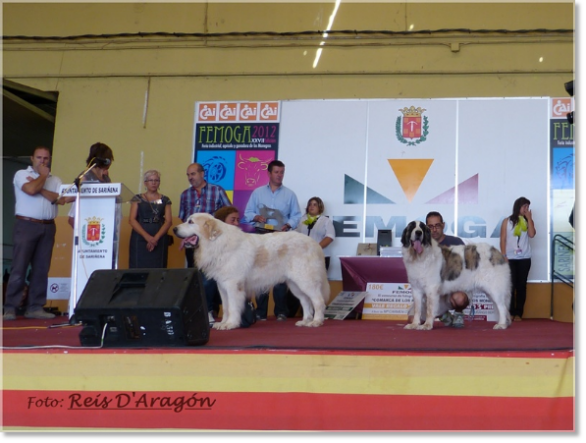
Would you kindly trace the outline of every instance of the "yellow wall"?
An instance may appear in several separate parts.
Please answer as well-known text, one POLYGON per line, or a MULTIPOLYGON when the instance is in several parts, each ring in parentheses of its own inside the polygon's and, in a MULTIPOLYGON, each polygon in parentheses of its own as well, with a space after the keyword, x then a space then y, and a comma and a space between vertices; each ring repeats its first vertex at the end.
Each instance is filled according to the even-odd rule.
MULTIPOLYGON (((426 97, 494 97, 565 96, 564 83, 574 78, 574 2, 540 3, 492 3, 342 2, 336 15, 332 31, 353 30, 406 32, 400 35, 370 34, 330 34, 316 69, 313 64, 322 35, 227 35, 222 33, 319 31, 327 28, 334 3, 246 3, 198 2, 184 3, 54 3, 3 3, 3 77, 44 91, 59 91, 54 147, 53 172, 68 183, 83 169, 89 146, 98 140, 112 147, 116 156, 110 175, 136 192, 141 191, 141 174, 151 168, 162 171, 161 191, 172 198, 174 216, 178 213, 179 194, 189 185, 184 175, 191 158, 195 101, 426 97), (510 32, 438 32, 420 33, 416 31, 462 28, 472 30, 506 30, 510 32), (156 32, 200 34, 187 36, 174 35, 106 36, 111 34, 156 32), (539 29, 550 31, 512 32, 539 29), (62 40, 48 37, 72 37, 62 40), (27 39, 15 36, 42 37, 27 39)), ((55 254, 52 275, 66 275, 68 245, 65 237, 55 254)), ((542 293, 531 286, 530 300, 542 293)), ((60 216, 64 218, 68 208, 60 208, 60 216)), ((123 240, 129 231, 124 222, 123 240)), ((120 258, 121 268, 128 256, 120 258)))
MULTIPOLYGON (((116 154, 110 175, 136 191, 142 189, 141 173, 155 167, 162 172, 161 190, 176 201, 188 184, 184 174, 191 157, 195 102, 202 100, 266 100, 336 98, 566 96, 563 84, 574 77, 573 33, 540 32, 524 34, 445 33, 386 37, 330 37, 316 69, 311 66, 322 37, 156 37, 92 37, 63 40, 9 38, 13 36, 71 36, 145 32, 207 33, 325 30, 333 7, 333 3, 253 4, 200 3, 166 4, 19 3, 3 4, 3 77, 43 90, 59 92, 54 148, 54 174, 71 181, 83 168, 90 144, 99 141, 109 144, 116 154)), ((455 28, 478 29, 573 29, 573 3, 471 4, 443 3, 341 3, 332 30, 380 30, 399 31, 455 28)))

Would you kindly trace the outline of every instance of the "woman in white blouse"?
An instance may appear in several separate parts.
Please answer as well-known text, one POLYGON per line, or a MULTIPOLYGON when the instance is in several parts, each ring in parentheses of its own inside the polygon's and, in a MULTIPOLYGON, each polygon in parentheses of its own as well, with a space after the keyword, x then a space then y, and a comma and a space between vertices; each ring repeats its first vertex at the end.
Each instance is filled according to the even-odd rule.
POLYGON ((336 237, 333 222, 328 216, 323 215, 325 209, 323 201, 318 197, 313 197, 308 200, 305 214, 301 219, 296 229, 300 233, 308 235, 319 243, 323 250, 325 258, 325 264, 327 270, 329 268, 330 256, 329 247, 336 237))

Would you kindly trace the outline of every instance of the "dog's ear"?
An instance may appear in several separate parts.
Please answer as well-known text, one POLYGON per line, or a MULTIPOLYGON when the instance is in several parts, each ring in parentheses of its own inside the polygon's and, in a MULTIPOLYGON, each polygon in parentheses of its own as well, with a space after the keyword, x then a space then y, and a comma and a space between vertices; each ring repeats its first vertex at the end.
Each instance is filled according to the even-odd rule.
POLYGON ((222 232, 219 225, 215 219, 209 219, 204 222, 203 228, 206 238, 211 241, 215 240, 222 232))
POLYGON ((403 247, 407 247, 406 248, 410 246, 410 239, 411 233, 415 225, 415 224, 412 220, 403 231, 402 235, 401 240, 403 247))

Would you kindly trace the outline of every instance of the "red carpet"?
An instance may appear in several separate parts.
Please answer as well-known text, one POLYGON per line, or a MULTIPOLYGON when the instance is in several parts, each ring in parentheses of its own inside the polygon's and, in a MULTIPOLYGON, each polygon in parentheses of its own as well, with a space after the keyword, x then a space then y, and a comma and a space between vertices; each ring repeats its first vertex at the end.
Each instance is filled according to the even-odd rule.
MULTIPOLYGON (((494 322, 476 321, 467 321, 464 329, 445 327, 437 321, 433 331, 416 331, 403 329, 405 322, 364 320, 326 320, 325 326, 318 328, 295 327, 295 318, 284 322, 277 322, 273 317, 265 321, 258 322, 249 328, 226 331, 211 330, 209 342, 203 346, 184 348, 196 351, 200 349, 217 350, 260 350, 265 349, 288 350, 302 350, 434 352, 554 351, 559 350, 572 350, 574 346, 574 324, 541 319, 530 319, 514 323, 506 330, 493 330, 494 322)), ((65 346, 80 346, 79 335, 82 326, 69 326, 61 328, 49 328, 49 326, 66 323, 67 316, 47 321, 21 319, 3 324, 3 344, 5 348, 16 347, 60 345, 65 346)))
POLYGON ((576 430, 574 324, 539 319, 516 322, 506 331, 492 330, 493 322, 468 322, 462 331, 438 324, 433 331, 404 330, 401 321, 327 320, 323 327, 313 329, 296 327, 293 319, 281 323, 272 318, 246 329, 210 332, 210 341, 204 346, 93 349, 79 346, 80 326, 56 328, 48 326, 65 323, 66 316, 49 321, 19 320, 3 324, 3 431, 83 431, 112 430, 203 431, 520 431, 571 432, 576 430))

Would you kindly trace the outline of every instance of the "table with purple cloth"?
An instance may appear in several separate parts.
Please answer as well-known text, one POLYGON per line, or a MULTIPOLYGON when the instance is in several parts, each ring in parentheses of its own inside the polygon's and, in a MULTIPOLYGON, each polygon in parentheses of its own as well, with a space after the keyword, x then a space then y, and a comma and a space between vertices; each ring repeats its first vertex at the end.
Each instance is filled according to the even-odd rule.
MULTIPOLYGON (((343 291, 360 292, 366 291, 367 283, 407 283, 408 281, 404 263, 402 257, 359 256, 348 257, 340 257, 342 276, 343 291)), ((362 301, 354 310, 361 314, 364 301, 362 301)))

